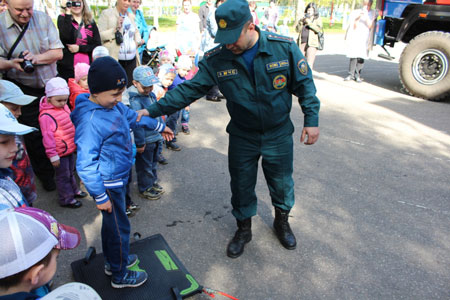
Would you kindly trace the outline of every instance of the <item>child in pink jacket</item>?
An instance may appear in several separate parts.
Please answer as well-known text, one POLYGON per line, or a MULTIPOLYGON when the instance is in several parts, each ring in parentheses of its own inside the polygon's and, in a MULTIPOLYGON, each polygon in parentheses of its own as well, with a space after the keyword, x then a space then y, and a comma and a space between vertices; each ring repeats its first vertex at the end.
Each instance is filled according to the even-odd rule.
POLYGON ((64 79, 57 77, 47 82, 45 89, 46 96, 42 97, 40 104, 40 108, 39 121, 43 137, 43 143, 48 157, 55 168, 56 184, 58 192, 60 205, 64 207, 75 208, 81 207, 81 202, 75 199, 87 196, 87 194, 81 191, 77 184, 75 176, 75 161, 74 154, 76 147, 74 142, 75 128, 70 118, 70 110, 67 104, 69 93, 68 85, 64 79))

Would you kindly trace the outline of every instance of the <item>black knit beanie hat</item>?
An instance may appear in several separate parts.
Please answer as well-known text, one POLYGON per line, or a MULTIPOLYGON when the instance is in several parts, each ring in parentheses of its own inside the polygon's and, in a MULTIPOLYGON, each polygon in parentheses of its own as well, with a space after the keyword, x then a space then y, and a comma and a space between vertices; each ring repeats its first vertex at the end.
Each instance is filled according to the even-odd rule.
POLYGON ((91 94, 94 94, 110 90, 120 89, 127 86, 127 76, 125 71, 123 68, 116 60, 109 56, 105 56, 97 59, 91 64, 88 75, 88 83, 89 89, 91 94))

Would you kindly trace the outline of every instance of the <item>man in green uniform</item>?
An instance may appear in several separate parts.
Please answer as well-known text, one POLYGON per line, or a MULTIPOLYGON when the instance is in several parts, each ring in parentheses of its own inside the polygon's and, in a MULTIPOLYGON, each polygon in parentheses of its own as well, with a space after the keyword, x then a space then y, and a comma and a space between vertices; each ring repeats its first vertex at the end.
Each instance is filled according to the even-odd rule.
POLYGON ((289 212, 294 205, 293 158, 293 141, 292 136, 294 128, 289 116, 292 104, 292 94, 297 96, 305 117, 301 141, 308 145, 314 144, 319 137, 318 116, 320 105, 310 70, 298 47, 290 38, 263 31, 253 24, 247 0, 228 0, 217 9, 215 15, 218 29, 215 41, 219 46, 205 53, 204 58, 199 64, 199 71, 193 79, 177 86, 174 90, 170 91, 159 101, 148 108, 148 114, 153 117, 170 114, 186 106, 206 94, 211 87, 217 85, 227 100, 227 108, 231 118, 227 128, 229 135, 228 157, 232 196, 231 201, 233 207, 232 214, 236 217, 238 229, 228 245, 227 256, 234 258, 240 256, 243 252, 245 244, 251 240, 251 217, 257 214, 257 202, 255 187, 257 175, 258 161, 262 156, 262 166, 275 210, 274 230, 283 247, 294 250, 297 242, 288 222, 289 212))

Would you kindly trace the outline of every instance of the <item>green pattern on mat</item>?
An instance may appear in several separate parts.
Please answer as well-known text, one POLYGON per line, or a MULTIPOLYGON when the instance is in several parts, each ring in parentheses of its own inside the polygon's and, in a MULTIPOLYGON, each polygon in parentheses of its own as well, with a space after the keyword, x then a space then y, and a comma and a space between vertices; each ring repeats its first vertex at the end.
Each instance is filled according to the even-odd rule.
POLYGON ((196 290, 199 286, 199 285, 196 281, 190 274, 187 274, 185 275, 188 280, 191 284, 191 286, 190 287, 186 289, 181 291, 180 293, 181 295, 185 295, 196 290))
POLYGON ((146 270, 144 270, 139 268, 139 265, 140 261, 138 258, 138 262, 137 260, 136 264, 129 268, 128 269, 132 271, 139 271, 141 272, 146 270))
POLYGON ((158 250, 154 252, 164 267, 167 271, 178 270, 178 267, 167 252, 166 250, 158 250))

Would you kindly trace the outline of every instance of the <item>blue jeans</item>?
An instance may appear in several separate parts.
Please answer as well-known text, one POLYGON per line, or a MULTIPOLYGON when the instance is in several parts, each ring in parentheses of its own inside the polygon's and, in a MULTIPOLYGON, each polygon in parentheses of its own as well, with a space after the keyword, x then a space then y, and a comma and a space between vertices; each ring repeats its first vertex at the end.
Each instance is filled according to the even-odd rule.
POLYGON ((166 125, 176 134, 177 130, 177 123, 180 115, 180 111, 178 111, 168 116, 166 121, 166 125))
POLYGON ((126 207, 130 206, 132 201, 131 198, 131 194, 130 185, 132 181, 132 168, 131 168, 129 173, 129 177, 126 186, 126 193, 125 197, 126 203, 126 207))
POLYGON ((187 125, 189 123, 190 115, 190 110, 182 109, 181 112, 181 124, 183 125, 187 125))
POLYGON ((106 261, 110 264, 113 278, 115 280, 120 280, 125 275, 129 251, 130 224, 125 209, 125 202, 126 184, 129 178, 125 178, 123 184, 124 184, 121 188, 107 189, 106 191, 110 199, 112 207, 112 213, 102 210, 102 217, 103 215, 101 233, 103 253, 106 261))
POLYGON ((137 153, 136 158, 136 169, 138 184, 138 188, 140 193, 142 193, 149 188, 151 188, 157 180, 157 168, 159 148, 159 142, 155 142, 146 144, 145 148, 143 153, 137 153))

